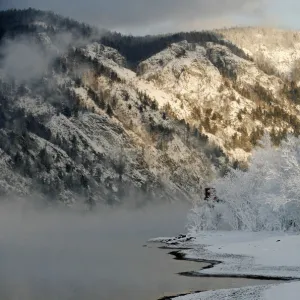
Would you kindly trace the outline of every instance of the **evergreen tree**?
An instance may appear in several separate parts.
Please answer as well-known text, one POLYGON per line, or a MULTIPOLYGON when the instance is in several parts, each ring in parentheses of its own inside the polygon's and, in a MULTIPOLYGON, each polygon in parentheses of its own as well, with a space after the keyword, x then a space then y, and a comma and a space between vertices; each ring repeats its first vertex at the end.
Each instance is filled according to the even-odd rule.
POLYGON ((107 108, 106 113, 110 116, 108 117, 112 117, 114 113, 113 112, 112 108, 111 107, 109 103, 107 106, 107 108))

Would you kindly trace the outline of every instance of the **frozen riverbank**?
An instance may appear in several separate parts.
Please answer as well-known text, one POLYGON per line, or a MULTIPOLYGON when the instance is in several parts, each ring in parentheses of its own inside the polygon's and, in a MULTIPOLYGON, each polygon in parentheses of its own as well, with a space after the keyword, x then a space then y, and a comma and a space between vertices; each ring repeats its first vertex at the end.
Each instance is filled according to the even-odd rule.
MULTIPOLYGON (((166 238, 161 238, 153 240, 163 242, 167 245, 174 247, 183 247, 191 249, 181 250, 175 255, 188 260, 203 261, 208 261, 212 263, 209 267, 185 275, 204 277, 233 277, 293 280, 300 279, 300 258, 298 249, 300 245, 300 235, 269 232, 261 232, 257 233, 249 232, 201 232, 196 237, 166 238)), ((292 282, 283 284, 237 289, 213 291, 174 298, 182 300, 223 299, 241 299, 249 300, 268 299, 294 299, 300 292, 300 282, 292 282)))
POLYGON ((101 300, 115 299, 130 300, 153 300, 168 295, 174 295, 182 293, 256 285, 257 280, 195 277, 180 276, 177 274, 206 267, 207 263, 197 263, 189 261, 178 261, 168 254, 170 250, 157 249, 158 245, 148 244, 142 247, 147 239, 159 234, 172 235, 177 235, 184 226, 186 219, 186 212, 190 209, 182 204, 159 206, 150 206, 139 210, 129 209, 109 209, 98 212, 84 214, 71 211, 52 209, 40 211, 11 207, 7 207, 2 204, 0 211, 0 267, 0 299, 45 300, 61 299, 84 300, 94 299, 101 300))
POLYGON ((267 286, 258 286, 224 290, 212 291, 189 295, 173 298, 173 300, 225 300, 223 299, 230 300, 280 300, 284 299, 293 300, 298 300, 299 298, 300 282, 293 282, 291 283, 286 283, 277 285, 267 286))

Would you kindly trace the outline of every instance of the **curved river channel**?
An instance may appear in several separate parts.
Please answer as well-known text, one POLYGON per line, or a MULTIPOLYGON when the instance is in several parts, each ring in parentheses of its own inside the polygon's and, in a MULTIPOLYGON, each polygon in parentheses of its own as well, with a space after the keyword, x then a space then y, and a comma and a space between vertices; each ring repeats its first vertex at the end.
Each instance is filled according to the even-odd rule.
POLYGON ((180 272, 198 270, 206 264, 176 260, 168 254, 169 250, 157 249, 158 245, 149 243, 145 245, 149 238, 160 236, 174 236, 184 232, 184 228, 188 207, 184 205, 150 207, 141 211, 131 210, 121 210, 98 213, 92 215, 61 212, 35 212, 30 210, 2 209, 0 213, 0 299, 13 300, 19 299, 26 300, 67 300, 88 299, 107 300, 154 300, 164 296, 174 295, 194 291, 238 287, 266 283, 262 281, 244 279, 216 278, 195 278, 176 275, 180 272))

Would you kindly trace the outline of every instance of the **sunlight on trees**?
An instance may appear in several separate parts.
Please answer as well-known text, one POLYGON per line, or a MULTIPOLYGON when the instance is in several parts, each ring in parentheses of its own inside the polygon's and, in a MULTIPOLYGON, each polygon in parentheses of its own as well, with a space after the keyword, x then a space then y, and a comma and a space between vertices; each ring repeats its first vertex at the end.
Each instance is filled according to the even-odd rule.
POLYGON ((300 230, 300 139, 293 136, 288 136, 286 140, 282 141, 280 148, 273 147, 270 136, 265 135, 253 153, 249 168, 247 172, 242 171, 238 169, 231 169, 225 177, 216 180, 212 183, 216 190, 220 202, 207 201, 203 201, 194 207, 189 215, 189 220, 188 229, 190 233, 194 233, 200 230, 220 230, 225 229, 238 230, 259 231, 268 230, 285 231, 289 230, 293 231, 300 230))

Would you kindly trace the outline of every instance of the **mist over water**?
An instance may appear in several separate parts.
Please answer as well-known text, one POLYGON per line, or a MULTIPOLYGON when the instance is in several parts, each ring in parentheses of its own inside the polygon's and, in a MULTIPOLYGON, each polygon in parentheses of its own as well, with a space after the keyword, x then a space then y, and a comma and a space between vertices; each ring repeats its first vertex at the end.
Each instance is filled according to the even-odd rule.
MULTIPOLYGON (((186 216, 189 208, 187 204, 149 206, 140 210, 126 209, 107 210, 93 214, 53 210, 49 211, 40 211, 4 205, 0 209, 0 283, 1 299, 22 299, 26 300, 45 299, 134 299, 132 291, 139 290, 141 296, 148 291, 148 287, 157 276, 154 270, 159 270, 160 264, 159 259, 151 254, 151 248, 142 247, 149 238, 163 235, 172 236, 184 231, 186 216)), ((161 250, 155 249, 159 255, 169 257, 161 250)))
POLYGON ((72 210, 40 209, 25 208, 18 205, 0 205, 0 299, 13 300, 46 300, 50 299, 65 300, 71 299, 124 300, 153 300, 166 295, 171 295, 194 291, 238 287, 264 283, 263 281, 223 278, 197 278, 178 276, 180 272, 198 270, 207 264, 174 260, 167 250, 158 249, 156 244, 149 244, 143 248, 149 238, 160 236, 173 236, 185 231, 186 216, 190 207, 187 203, 164 205, 150 205, 141 209, 104 209, 99 212, 91 213, 76 212, 72 210))

